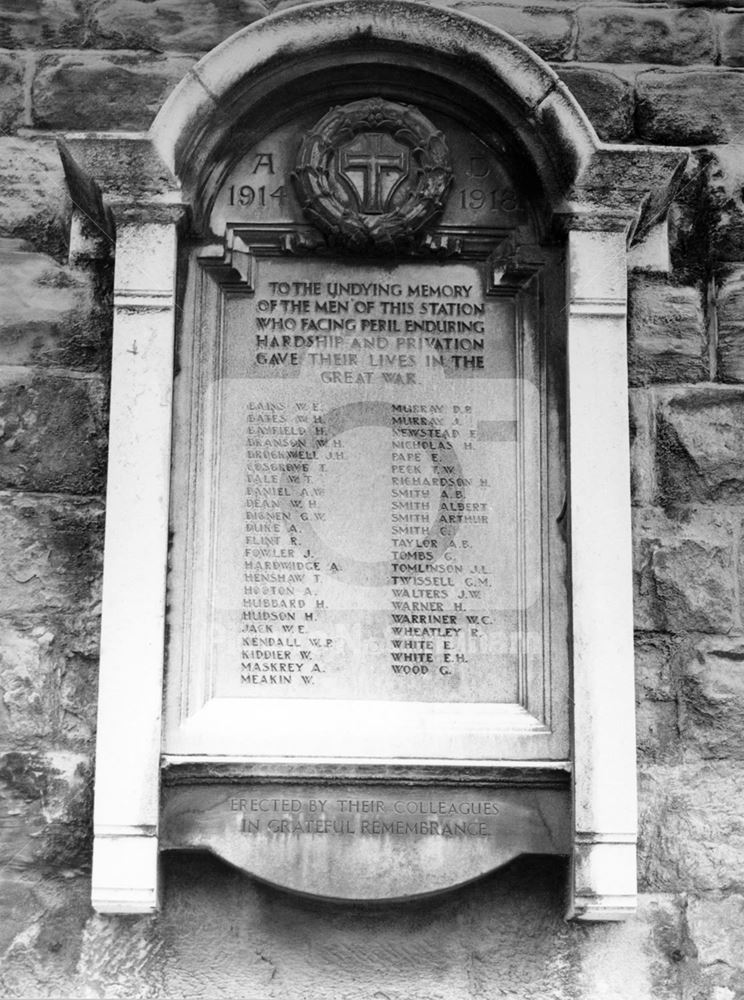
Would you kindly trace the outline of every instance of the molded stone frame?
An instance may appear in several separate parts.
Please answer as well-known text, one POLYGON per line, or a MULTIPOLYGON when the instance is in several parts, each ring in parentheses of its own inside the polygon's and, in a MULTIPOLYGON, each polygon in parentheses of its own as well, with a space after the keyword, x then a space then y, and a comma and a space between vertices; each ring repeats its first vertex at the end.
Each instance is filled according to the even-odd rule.
POLYGON ((203 58, 174 90, 148 132, 66 135, 62 155, 74 204, 71 255, 83 253, 100 232, 116 230, 114 330, 96 783, 93 906, 103 913, 149 912, 158 907, 157 856, 174 339, 179 222, 201 233, 208 207, 228 165, 225 157, 237 113, 244 118, 276 88, 342 62, 348 66, 389 61, 402 70, 422 68, 489 103, 495 117, 518 137, 542 184, 553 228, 566 240, 570 556, 572 629, 574 842, 568 917, 584 920, 620 920, 635 911, 636 792, 633 637, 626 342, 628 247, 643 244, 642 259, 664 248, 659 233, 687 154, 677 149, 602 144, 571 94, 542 60, 510 36, 471 17, 408 0, 331 0, 268 17, 231 37, 203 58))

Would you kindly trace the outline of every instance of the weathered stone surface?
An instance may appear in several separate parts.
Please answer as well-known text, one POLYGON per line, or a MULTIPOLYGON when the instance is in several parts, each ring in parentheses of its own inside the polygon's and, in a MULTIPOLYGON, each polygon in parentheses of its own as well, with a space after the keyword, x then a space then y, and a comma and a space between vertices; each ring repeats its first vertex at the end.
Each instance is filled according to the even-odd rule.
POLYGON ((481 1000, 492 995, 495 982, 504 996, 564 1000, 680 1000, 686 963, 693 954, 682 899, 672 894, 641 895, 637 916, 624 924, 581 927, 565 923, 556 904, 566 877, 564 865, 526 858, 493 878, 415 908, 387 908, 383 913, 315 905, 249 881, 207 857, 194 855, 163 858, 165 909, 160 919, 91 915, 85 878, 70 872, 64 883, 36 880, 31 893, 20 875, 6 883, 16 916, 9 951, 0 964, 0 982, 7 997, 128 997, 206 1000, 235 995, 244 1000, 345 1000, 389 997, 396 1000, 481 1000))
MULTIPOLYGON (((191 868, 175 855, 166 861, 165 886, 172 904, 159 929, 163 941, 159 961, 173 994, 186 993, 203 999, 221 995, 230 980, 225 971, 238 960, 249 987, 242 994, 251 1000, 269 996, 302 996, 301 978, 318 983, 320 993, 328 998, 350 996, 361 984, 382 984, 381 993, 407 1000, 461 999, 486 994, 495 976, 504 995, 524 993, 567 1000, 580 971, 576 929, 560 923, 559 889, 565 868, 539 859, 518 862, 467 892, 455 892, 410 913, 387 907, 383 923, 362 909, 312 908, 313 918, 297 901, 241 879, 226 868, 209 862, 191 868), (202 919, 202 960, 185 944, 196 931, 199 915, 202 919), (528 920, 532 931, 523 937, 514 932, 528 920), (560 980, 551 971, 557 960, 563 965, 560 980), (454 935, 451 930, 456 926, 468 926, 467 934, 454 935), (225 936, 225 926, 235 926, 236 933, 225 936)), ((107 951, 117 963, 116 942, 109 940, 108 947, 99 949, 99 969, 107 951)), ((140 945, 136 952, 146 958, 148 951, 140 945)), ((86 949, 80 965, 85 969, 86 949)))
POLYGON ((693 149, 688 156, 685 169, 668 214, 668 238, 672 273, 680 283, 694 285, 705 290, 709 281, 711 221, 709 193, 707 178, 707 162, 710 150, 693 149))
POLYGON ((42 749, 49 738, 67 746, 84 745, 93 737, 95 729, 99 620, 95 613, 87 617, 58 615, 50 617, 0 620, 0 713, 3 737, 17 749, 42 749))
POLYGON ((8 915, 8 922, 0 921, 10 934, 9 945, 0 964, 0 987, 6 996, 58 998, 85 996, 88 991, 84 983, 77 986, 76 969, 79 958, 82 932, 90 913, 90 890, 88 877, 67 870, 62 879, 45 878, 39 873, 25 871, 7 879, 0 896, 15 883, 15 891, 10 901, 13 908, 8 915))
POLYGON ((79 611, 93 607, 99 599, 103 527, 102 504, 95 502, 69 500, 11 494, 0 494, 0 614, 38 612, 55 609, 79 611))
POLYGON ((716 500, 741 502, 744 497, 744 389, 713 386, 706 386, 675 391, 664 396, 659 402, 657 413, 656 455, 659 487, 664 504, 717 501, 716 500))
POLYGON ((13 873, 3 873, 0 877, 0 953, 4 953, 13 943, 15 938, 43 914, 43 905, 30 881, 13 873))
POLYGON ((629 395, 630 434, 631 438, 630 456, 631 460, 631 501, 634 506, 654 506, 658 497, 658 489, 654 456, 655 427, 656 421, 654 390, 631 388, 629 395))
POLYGON ((720 8, 739 8, 743 6, 742 0, 674 0, 675 5, 682 7, 697 7, 720 8))
POLYGON ((742 884, 741 856, 744 851, 744 772, 739 761, 730 762, 706 761, 679 766, 656 764, 641 768, 639 787, 640 804, 639 881, 642 890, 710 890, 739 891, 742 884))
POLYGON ((89 863, 90 835, 90 765, 87 756, 61 752, 42 754, 8 752, 0 755, 0 800, 5 821, 0 826, 0 863, 14 870, 30 864, 57 865, 62 868, 85 866, 89 863))
POLYGON ((43 57, 34 80, 32 97, 34 125, 44 128, 65 128, 81 130, 119 130, 147 128, 169 93, 194 63, 194 58, 187 56, 164 56, 125 52, 84 52, 43 57))
POLYGON ((706 167, 706 181, 710 204, 707 212, 710 228, 710 256, 719 261, 744 261, 744 143, 733 143, 709 151, 706 167))
POLYGON ((62 47, 75 47, 84 45, 86 37, 82 5, 69 0, 1 0, 0 5, 0 46, 7 48, 62 47))
POLYGON ((713 62, 715 57, 714 29, 711 16, 703 11, 682 11, 657 8, 623 7, 610 9, 583 5, 578 11, 577 60, 635 63, 649 62, 682 65, 713 62))
POLYGON ((726 898, 691 899, 688 904, 687 917, 691 935, 695 943, 698 960, 703 967, 720 963, 732 970, 744 971, 744 895, 736 893, 726 898))
POLYGON ((637 103, 637 124, 640 137, 646 141, 676 145, 733 142, 740 138, 744 129, 744 74, 731 70, 713 68, 709 70, 650 70, 639 73, 636 81, 637 103))
MULTIPOLYGON (((303 980, 313 982, 313 995, 324 999, 379 995, 397 1000, 471 1000, 492 996, 495 984, 504 996, 559 1000, 678 1000, 673 989, 675 963, 671 955, 681 948, 682 924, 675 901, 659 896, 642 901, 638 918, 624 925, 584 928, 564 922, 559 902, 566 869, 541 858, 524 858, 484 881, 412 909, 386 908, 385 913, 334 907, 320 908, 248 882, 211 862, 173 856, 166 859, 165 890, 171 906, 158 924, 163 944, 155 968, 147 961, 152 979, 158 966, 174 998, 179 992, 206 1000, 230 991, 230 969, 245 968, 243 997, 264 1000, 267 996, 304 998, 303 980), (196 933, 200 942, 200 962, 189 943, 196 933), (628 968, 627 954, 634 955, 633 969, 628 968)), ((141 944, 133 949, 146 959, 150 951, 141 944)), ((115 962, 119 960, 114 940, 108 946, 115 962)))
MULTIPOLYGON (((147 918, 132 919, 124 921, 94 914, 88 918, 84 927, 80 944, 80 955, 75 981, 84 989, 105 996, 112 979, 120 986, 122 996, 152 996, 153 986, 163 978, 162 957, 159 953, 163 944, 157 923, 147 918)), ((266 983, 266 977, 260 977, 260 981, 266 983)), ((251 965, 250 958, 246 964, 249 969, 251 965)))
POLYGON ((547 3, 521 6, 513 6, 489 0, 445 0, 439 4, 465 14, 476 17, 505 31, 521 41, 546 60, 561 60, 570 58, 573 41, 573 14, 560 4, 547 3))
POLYGON ((706 324, 701 294, 698 288, 674 285, 664 278, 654 278, 638 275, 631 278, 629 286, 629 370, 631 385, 638 385, 653 382, 694 382, 706 379, 708 374, 706 324))
POLYGON ((9 367, 0 371, 0 488, 13 487, 37 491, 93 494, 102 491, 105 480, 106 448, 103 387, 96 378, 53 375, 9 367))
POLYGON ((676 759, 679 755, 680 746, 678 712, 678 708, 675 702, 642 701, 636 705, 636 733, 638 752, 646 758, 658 761, 676 759))
POLYGON ((656 894, 639 897, 637 917, 611 928, 594 925, 583 941, 578 996, 600 1000, 627 1000, 652 997, 656 1000, 680 1000, 678 963, 686 951, 684 921, 680 902, 671 895, 656 894), (629 962, 628 955, 645 956, 645 960, 629 962))
POLYGON ((89 271, 61 266, 47 255, 28 252, 20 241, 0 238, 0 299, 4 303, 0 318, 0 347, 3 365, 52 365, 83 369, 95 368, 100 358, 102 334, 108 334, 109 318, 104 311, 110 304, 95 283, 93 274, 89 271))
POLYGON ((22 237, 31 241, 37 250, 46 249, 51 238, 54 250, 62 252, 62 246, 69 223, 66 210, 66 195, 61 164, 54 140, 26 139, 15 136, 0 136, 0 175, 4 178, 0 190, 0 235, 22 237))
POLYGON ((14 129, 22 120, 24 103, 23 96, 23 66, 20 58, 10 54, 0 54, 0 132, 8 132, 14 129))
POLYGON ((690 996, 709 997, 713 1000, 738 1000, 744 994, 744 898, 739 892, 728 897, 718 894, 704 898, 690 898, 686 910, 686 920, 696 959, 695 965, 699 973, 699 993, 690 992, 690 996))
POLYGON ((267 7, 259 0, 235 0, 227 4, 193 0, 95 0, 91 10, 98 47, 155 50, 177 52, 206 52, 237 31, 266 15, 267 7))
MULTIPOLYGON (((538 55, 547 60, 562 60, 571 58, 573 42, 573 12, 562 3, 549 0, 523 6, 518 3, 500 2, 496 0, 431 0, 435 5, 445 7, 478 18, 507 32, 533 49, 538 55)), ((273 11, 280 11, 302 5, 312 0, 281 0, 273 7, 273 11)))
POLYGON ((680 649, 685 647, 685 641, 673 636, 641 633, 635 637, 635 663, 636 685, 639 698, 656 701, 674 701, 679 687, 679 669, 680 649))
POLYGON ((716 637, 703 637, 684 659, 682 715, 680 723, 683 737, 688 748, 705 758, 744 759, 744 638, 716 637))
POLYGON ((597 67, 573 66, 563 66, 559 64, 553 67, 582 107, 602 140, 612 142, 627 140, 633 133, 633 122, 634 102, 633 89, 629 82, 611 71, 597 67))
POLYGON ((718 14, 717 19, 719 34, 719 42, 722 65, 741 67, 744 66, 744 13, 732 13, 718 14))
POLYGON ((677 633, 691 631, 719 633, 741 628, 741 621, 735 540, 738 526, 727 512, 708 509, 687 511, 687 520, 671 520, 658 510, 641 509, 637 512, 634 527, 636 597, 635 602, 636 628, 677 633))
POLYGON ((722 277, 717 296, 718 344, 718 375, 721 381, 732 383, 744 382, 744 267, 734 267, 727 270, 722 277))

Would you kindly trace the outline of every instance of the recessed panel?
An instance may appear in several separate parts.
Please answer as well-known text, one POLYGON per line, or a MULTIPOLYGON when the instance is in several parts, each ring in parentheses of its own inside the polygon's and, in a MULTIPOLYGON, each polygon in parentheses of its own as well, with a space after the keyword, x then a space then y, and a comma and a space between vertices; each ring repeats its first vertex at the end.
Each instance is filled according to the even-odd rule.
POLYGON ((210 490, 202 511, 207 546, 198 569, 205 577, 206 624, 191 655, 203 657, 215 697, 518 703, 528 657, 541 654, 540 400, 535 381, 524 371, 517 341, 513 300, 486 295, 483 270, 478 264, 349 264, 267 258, 256 262, 254 292, 226 295, 214 374, 203 394, 210 490))
POLYGON ((559 534, 562 470, 545 298, 560 302, 544 275, 550 253, 536 247, 528 209, 500 138, 489 145, 463 125, 405 102, 366 98, 307 112, 250 145, 225 173, 210 216, 221 243, 194 250, 185 301, 194 318, 184 326, 178 394, 168 753, 210 756, 441 760, 562 759, 567 753, 566 707, 554 708, 566 687, 562 550, 559 534))

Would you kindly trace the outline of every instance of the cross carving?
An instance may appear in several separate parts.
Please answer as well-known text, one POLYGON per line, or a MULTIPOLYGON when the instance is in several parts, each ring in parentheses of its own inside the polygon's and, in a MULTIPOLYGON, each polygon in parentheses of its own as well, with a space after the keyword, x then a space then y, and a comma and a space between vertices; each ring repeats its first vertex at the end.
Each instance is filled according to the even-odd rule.
POLYGON ((369 214, 383 214, 395 187, 408 175, 409 163, 409 153, 390 136, 385 133, 371 132, 359 135, 355 140, 340 151, 338 173, 347 180, 359 197, 362 212, 369 214), (399 174, 399 178, 386 193, 384 184, 385 176, 391 173, 399 174), (361 190, 352 174, 362 174, 361 190))

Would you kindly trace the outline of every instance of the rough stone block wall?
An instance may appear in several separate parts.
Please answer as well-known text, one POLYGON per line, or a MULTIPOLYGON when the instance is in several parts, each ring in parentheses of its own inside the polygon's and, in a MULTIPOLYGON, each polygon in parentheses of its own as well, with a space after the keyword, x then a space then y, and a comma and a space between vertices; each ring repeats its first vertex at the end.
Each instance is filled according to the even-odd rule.
POLYGON ((0 0, 0 731, 0 995, 12 997, 376 998, 380 1000, 472 1000, 497 996, 561 1000, 731 1000, 744 997, 744 137, 744 0, 654 3, 607 0, 436 0, 510 32, 551 63, 605 140, 692 146, 691 162, 670 214, 671 271, 631 274, 629 343, 635 525, 638 731, 641 819, 639 916, 626 925, 572 926, 562 921, 565 867, 556 860, 523 859, 479 884, 438 900, 359 911, 291 898, 197 856, 170 857, 164 867, 164 910, 157 920, 95 917, 88 902, 110 328, 110 261, 67 261, 68 200, 53 137, 61 130, 145 130, 175 83, 205 51, 278 5, 246 0, 0 0))

